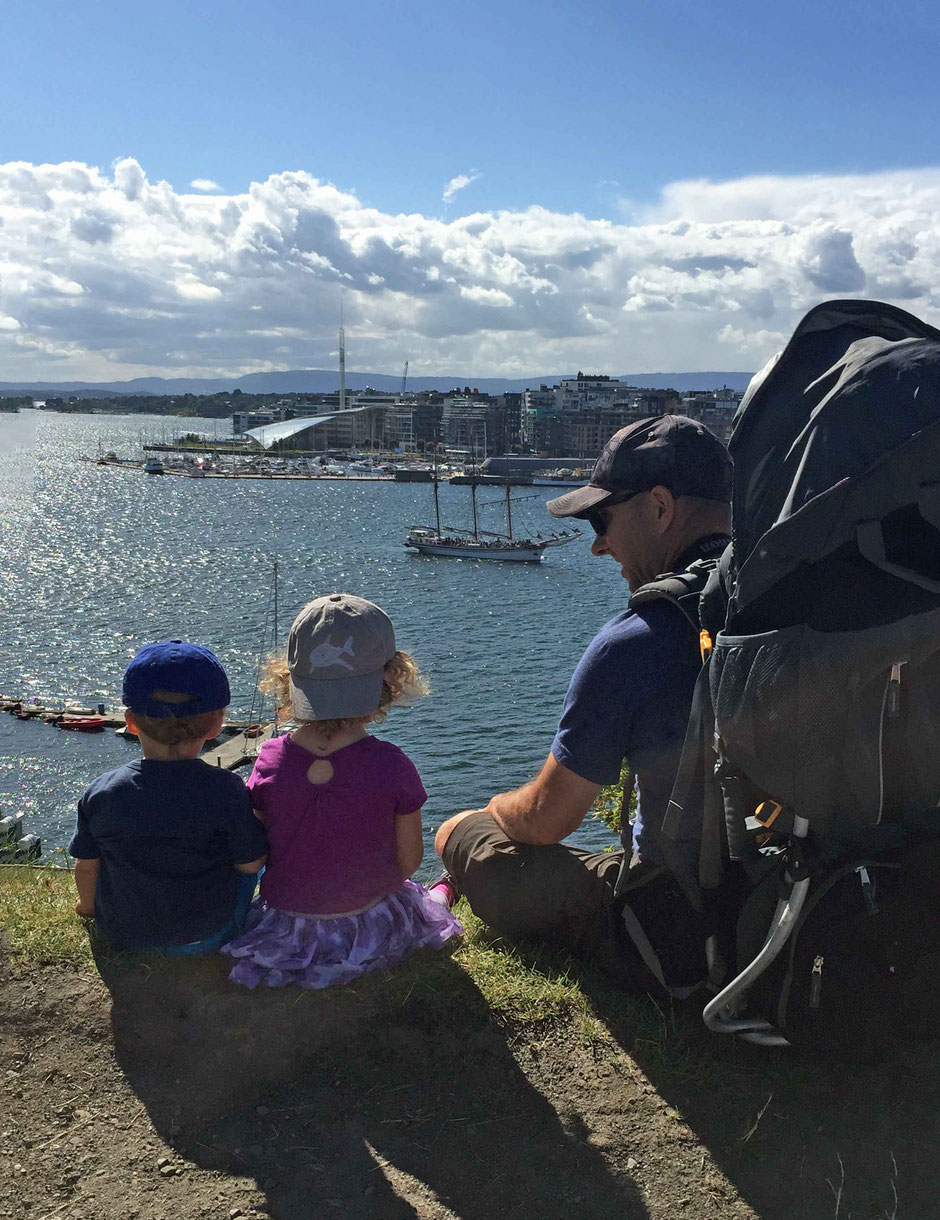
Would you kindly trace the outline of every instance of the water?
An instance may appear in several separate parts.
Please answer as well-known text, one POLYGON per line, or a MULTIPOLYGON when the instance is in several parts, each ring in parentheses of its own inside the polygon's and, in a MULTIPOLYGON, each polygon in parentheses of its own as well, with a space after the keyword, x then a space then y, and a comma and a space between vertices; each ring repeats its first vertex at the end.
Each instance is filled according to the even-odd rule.
MULTIPOLYGON (((52 702, 66 698, 118 709, 122 669, 138 647, 149 640, 182 636, 215 649, 228 670, 233 693, 232 717, 247 716, 252 704, 259 653, 271 632, 272 564, 278 559, 280 636, 284 642, 292 615, 312 596, 342 589, 382 604, 395 624, 399 645, 413 653, 431 680, 432 694, 411 707, 393 709, 379 733, 402 747, 417 764, 430 796, 424 813, 428 836, 445 817, 531 778, 548 752, 570 673, 597 626, 622 608, 628 591, 613 562, 591 558, 586 538, 549 553, 539 565, 427 558, 403 551, 406 528, 432 515, 430 487, 415 484, 198 480, 150 476, 78 460, 103 448, 138 457, 141 441, 193 429, 221 435, 219 424, 144 416, 71 415, 29 411, 0 417, 0 693, 52 702)), ((31 831, 43 834, 45 854, 69 841, 77 798, 91 777, 136 755, 138 747, 113 735, 74 735, 0 714, 0 809, 25 812, 31 831)), ((455 525, 469 517, 468 489, 441 486, 442 518, 455 525)), ((514 506, 522 528, 550 529, 543 493, 514 506)), ((591 819, 575 837, 584 846, 606 845, 610 836, 591 819)), ((480 526, 499 528, 496 506, 484 511, 480 526)), ((483 490, 480 502, 500 499, 499 489, 483 490)))

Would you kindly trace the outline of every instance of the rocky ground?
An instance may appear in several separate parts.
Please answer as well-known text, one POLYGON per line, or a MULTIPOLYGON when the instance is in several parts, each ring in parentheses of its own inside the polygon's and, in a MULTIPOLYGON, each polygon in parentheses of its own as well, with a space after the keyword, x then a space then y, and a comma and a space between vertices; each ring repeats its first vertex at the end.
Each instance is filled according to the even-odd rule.
POLYGON ((935 1154, 940 1078, 933 1055, 913 1051, 905 1061, 861 1071, 796 1067, 780 1054, 701 1043, 670 1012, 658 1015, 643 1037, 604 1017, 604 989, 592 997, 598 1021, 556 1020, 512 1030, 485 1002, 457 956, 426 972, 417 966, 391 1006, 375 1003, 383 977, 317 995, 284 991, 251 994, 226 983, 220 959, 105 969, 103 978, 90 967, 7 965, 0 980, 0 1216, 116 1220, 238 1216, 534 1220, 578 1217, 669 1218, 936 1217, 940 1172, 935 1154))

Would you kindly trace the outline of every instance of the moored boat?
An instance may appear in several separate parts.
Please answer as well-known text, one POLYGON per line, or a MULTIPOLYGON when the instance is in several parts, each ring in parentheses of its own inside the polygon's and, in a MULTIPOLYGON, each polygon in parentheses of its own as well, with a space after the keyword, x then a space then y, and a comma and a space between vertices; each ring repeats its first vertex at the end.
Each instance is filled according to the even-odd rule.
POLYGON ((58 728, 71 731, 86 732, 100 732, 104 730, 108 722, 106 717, 94 715, 62 715, 50 721, 58 728))
POLYGON ((477 538, 467 535, 439 533, 429 527, 416 526, 411 528, 404 545, 426 555, 456 558, 493 559, 521 562, 537 562, 542 558, 542 553, 551 543, 546 541, 538 542, 526 540, 508 540, 503 541, 477 538))
POLYGON ((470 479, 473 526, 466 530, 441 525, 438 483, 435 470, 433 485, 435 513, 435 526, 424 525, 411 527, 404 543, 405 547, 428 556, 524 562, 539 562, 547 548, 564 545, 580 536, 580 531, 576 530, 529 538, 515 536, 513 529, 510 484, 505 480, 506 533, 498 533, 479 529, 476 493, 477 481, 470 479))

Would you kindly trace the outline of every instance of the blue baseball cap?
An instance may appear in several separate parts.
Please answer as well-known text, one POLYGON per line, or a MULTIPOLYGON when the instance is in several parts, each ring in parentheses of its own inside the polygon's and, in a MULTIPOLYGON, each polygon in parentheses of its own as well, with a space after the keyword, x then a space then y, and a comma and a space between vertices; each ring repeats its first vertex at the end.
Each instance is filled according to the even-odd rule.
POLYGON ((227 707, 231 699, 230 687, 223 667, 215 654, 205 647, 176 639, 149 644, 138 651, 124 673, 122 695, 123 704, 133 712, 155 718, 178 717, 217 711, 227 707), (157 692, 176 695, 173 699, 154 698, 157 692))

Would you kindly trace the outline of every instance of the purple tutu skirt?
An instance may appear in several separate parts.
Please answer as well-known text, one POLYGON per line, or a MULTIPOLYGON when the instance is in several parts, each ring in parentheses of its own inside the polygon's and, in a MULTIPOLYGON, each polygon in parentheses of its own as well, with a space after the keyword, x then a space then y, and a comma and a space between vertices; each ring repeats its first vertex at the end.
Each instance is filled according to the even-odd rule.
POLYGON ((424 947, 439 948, 464 931, 448 908, 433 900, 424 888, 408 880, 402 887, 359 914, 327 919, 287 914, 257 899, 249 910, 243 934, 224 945, 221 951, 237 959, 228 978, 250 988, 260 985, 276 987, 292 984, 311 990, 344 983, 371 971, 391 968, 415 951, 424 947))

